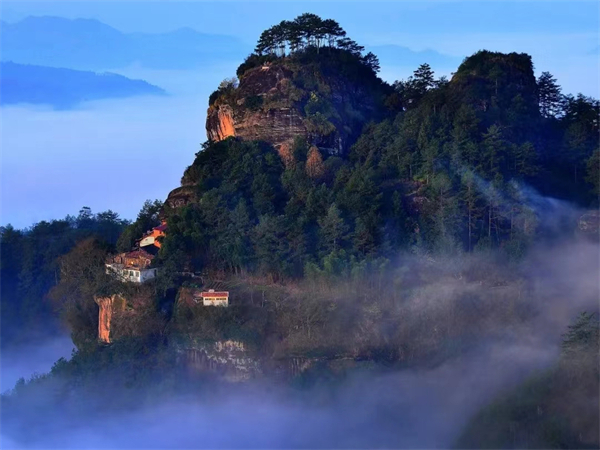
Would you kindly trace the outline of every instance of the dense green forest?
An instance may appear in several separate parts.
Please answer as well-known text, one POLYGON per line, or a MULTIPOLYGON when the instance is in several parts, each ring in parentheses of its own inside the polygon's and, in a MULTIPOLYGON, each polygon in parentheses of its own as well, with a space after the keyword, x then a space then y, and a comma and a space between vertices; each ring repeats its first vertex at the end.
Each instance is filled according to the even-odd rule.
POLYGON ((61 269, 61 263, 66 255, 75 248, 77 244, 87 240, 94 241, 103 258, 109 253, 117 250, 130 250, 134 240, 147 230, 158 224, 158 213, 163 203, 146 201, 134 223, 120 218, 118 214, 110 210, 94 214, 89 207, 83 207, 76 216, 70 215, 61 220, 41 221, 24 230, 19 230, 9 225, 1 227, 0 277, 2 297, 1 307, 2 339, 2 346, 26 339, 38 338, 48 332, 55 333, 59 331, 59 326, 56 320, 57 308, 50 299, 49 292, 65 278, 65 273, 61 269), (24 329, 30 331, 23 333, 24 329))
MULTIPOLYGON (((563 95, 555 79, 545 71, 536 81, 530 56, 523 54, 502 54, 483 51, 466 59, 450 81, 436 78, 428 64, 421 65, 408 80, 396 82, 387 100, 388 119, 367 125, 347 156, 331 156, 299 138, 283 159, 269 144, 231 139, 206 143, 184 175, 185 182, 196 186, 198 202, 168 215, 170 230, 160 257, 177 265, 190 265, 193 270, 213 269, 234 272, 247 271, 281 277, 301 277, 309 270, 341 270, 357 261, 388 258, 405 249, 472 251, 477 248, 496 249, 518 257, 545 227, 533 205, 535 196, 550 196, 586 208, 598 205, 598 101, 584 96, 563 95)), ((315 108, 325 111, 331 109, 326 96, 320 96, 315 108)), ((300 56, 276 56, 281 65, 300 56)), ((310 99, 305 108, 313 107, 310 99)))
MULTIPOLYGON (((389 84, 377 79, 378 59, 346 36, 337 22, 306 14, 263 31, 255 50, 237 70, 238 77, 263 64, 293 68, 293 104, 315 128, 289 145, 276 148, 268 142, 234 138, 205 142, 181 180, 195 194, 183 208, 148 200, 133 223, 110 211, 94 214, 86 207, 75 217, 39 223, 23 231, 6 225, 1 231, 2 345, 22 337, 22 328, 44 328, 61 316, 78 350, 70 362, 59 360, 50 374, 16 386, 7 403, 18 410, 20 398, 36 398, 37 387, 52 385, 59 394, 42 408, 62 402, 76 412, 78 403, 65 393, 74 389, 85 397, 101 373, 113 375, 100 391, 126 386, 129 394, 117 399, 93 398, 99 405, 121 407, 150 385, 161 385, 165 392, 181 392, 178 362, 171 346, 232 340, 243 343, 258 361, 297 358, 364 360, 383 371, 437 367, 488 342, 505 339, 509 332, 521 339, 537 326, 554 327, 556 322, 539 322, 549 308, 563 306, 571 278, 533 272, 553 263, 555 254, 572 254, 565 240, 578 242, 575 254, 597 251, 597 234, 576 239, 577 220, 584 210, 597 209, 600 192, 599 101, 590 97, 566 94, 548 71, 536 78, 530 55, 481 51, 465 59, 450 79, 436 76, 429 64, 421 64, 408 79, 389 84), (142 287, 115 282, 103 273, 106 255, 131 249, 144 233, 162 221, 167 220, 167 232, 155 262, 160 276, 142 287), (115 328, 116 342, 108 347, 97 344, 98 308, 92 297, 117 293, 125 297, 132 314, 115 328), (184 289, 214 286, 228 288, 233 300, 229 308, 197 308, 182 301, 184 289), (368 109, 349 102, 342 114, 334 107, 336 86, 340 76, 358 92, 377 96, 368 109), (346 125, 353 140, 347 152, 335 154, 317 145, 321 136, 346 125), (530 259, 542 247, 554 248, 553 258, 530 259), (539 289, 546 282, 557 289, 539 289)), ((459 441, 461 447, 534 446, 574 447, 598 443, 588 433, 594 424, 576 420, 578 412, 560 403, 565 392, 578 402, 586 396, 597 400, 598 320, 594 312, 577 310, 568 330, 552 328, 554 346, 565 331, 559 362, 479 413, 459 441)), ((302 386, 341 380, 346 372, 321 363, 297 379, 302 386)), ((224 83, 209 99, 210 105, 236 92, 236 82, 224 83)), ((568 304, 570 309, 590 304, 596 292, 592 289, 568 304)), ((248 108, 261 108, 262 97, 244 105, 248 108)), ((586 406, 585 417, 597 415, 586 406)))

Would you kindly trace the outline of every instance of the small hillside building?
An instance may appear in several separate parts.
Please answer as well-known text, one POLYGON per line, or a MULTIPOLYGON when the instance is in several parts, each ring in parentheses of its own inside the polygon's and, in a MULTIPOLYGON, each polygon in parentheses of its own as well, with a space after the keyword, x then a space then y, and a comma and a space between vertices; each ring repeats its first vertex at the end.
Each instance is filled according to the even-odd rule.
POLYGON ((138 283, 143 283, 156 277, 158 268, 150 268, 154 256, 142 249, 119 254, 111 258, 105 263, 106 269, 106 273, 112 275, 122 281, 138 283))
POLYGON ((161 243, 158 238, 165 236, 165 232, 167 227, 166 222, 164 222, 159 226, 154 228, 143 236, 139 243, 140 248, 146 247, 153 246, 160 249, 161 243))
POLYGON ((227 307, 229 299, 229 291, 215 291, 214 289, 210 289, 210 290, 199 293, 199 295, 194 295, 194 300, 198 303, 202 302, 203 306, 222 306, 227 307))

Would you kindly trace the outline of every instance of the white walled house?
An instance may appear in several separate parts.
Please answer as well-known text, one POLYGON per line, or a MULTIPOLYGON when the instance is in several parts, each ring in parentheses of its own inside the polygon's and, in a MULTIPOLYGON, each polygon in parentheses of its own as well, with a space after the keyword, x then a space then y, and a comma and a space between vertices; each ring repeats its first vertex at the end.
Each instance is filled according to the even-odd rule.
POLYGON ((112 275, 122 281, 138 283, 143 283, 151 279, 156 277, 158 268, 150 268, 154 256, 143 249, 139 249, 129 252, 123 253, 110 257, 106 262, 106 273, 112 275))
POLYGON ((215 292, 215 290, 211 289, 200 293, 200 297, 202 301, 203 306, 221 306, 226 307, 228 306, 229 292, 227 291, 219 291, 215 292))
POLYGON ((114 276, 122 281, 138 283, 143 283, 156 277, 158 268, 143 268, 128 266, 123 265, 125 264, 110 263, 106 263, 106 273, 114 276))

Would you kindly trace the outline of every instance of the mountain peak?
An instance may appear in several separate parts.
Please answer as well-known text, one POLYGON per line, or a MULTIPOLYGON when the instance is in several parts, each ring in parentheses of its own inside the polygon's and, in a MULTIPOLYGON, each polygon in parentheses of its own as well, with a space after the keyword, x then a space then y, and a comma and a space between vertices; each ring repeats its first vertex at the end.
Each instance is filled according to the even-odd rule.
POLYGON ((255 52, 248 57, 237 70, 238 79, 225 80, 210 97, 206 125, 208 138, 217 142, 233 135, 245 140, 263 140, 277 147, 294 142, 299 137, 331 154, 345 153, 355 140, 366 121, 380 119, 385 113, 383 98, 390 87, 377 77, 378 61, 372 53, 362 54, 364 48, 346 37, 346 33, 333 20, 323 20, 313 15, 301 15, 292 22, 285 21, 262 33, 255 52))

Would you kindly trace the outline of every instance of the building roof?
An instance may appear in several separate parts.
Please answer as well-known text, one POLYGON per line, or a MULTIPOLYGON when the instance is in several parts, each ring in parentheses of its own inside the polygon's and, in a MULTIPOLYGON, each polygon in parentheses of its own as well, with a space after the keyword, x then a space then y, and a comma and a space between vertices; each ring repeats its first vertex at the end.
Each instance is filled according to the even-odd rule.
POLYGON ((220 291, 222 292, 203 292, 201 293, 201 297, 227 297, 229 296, 229 292, 225 291, 220 291))
POLYGON ((130 258, 139 258, 150 259, 150 260, 154 258, 154 255, 150 254, 150 253, 143 249, 138 249, 140 250, 136 250, 126 253, 123 257, 130 258))

